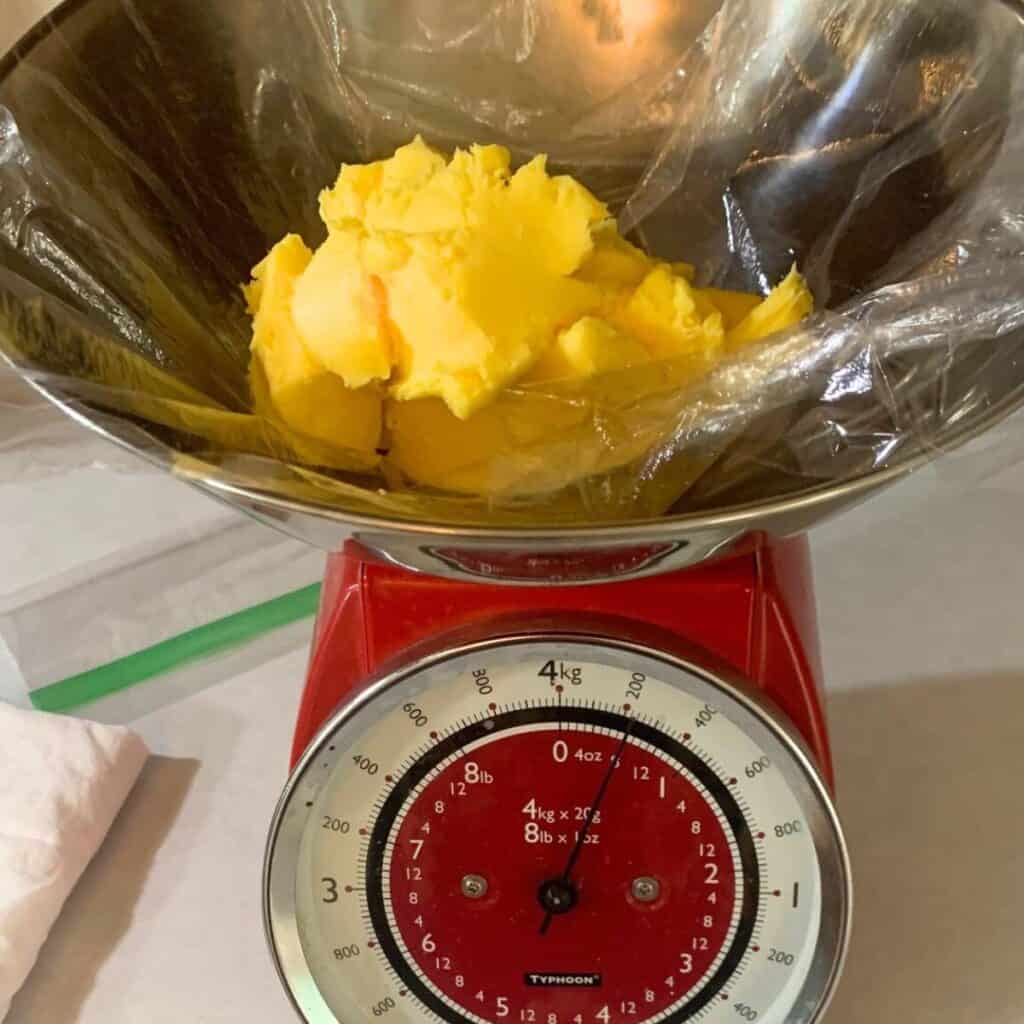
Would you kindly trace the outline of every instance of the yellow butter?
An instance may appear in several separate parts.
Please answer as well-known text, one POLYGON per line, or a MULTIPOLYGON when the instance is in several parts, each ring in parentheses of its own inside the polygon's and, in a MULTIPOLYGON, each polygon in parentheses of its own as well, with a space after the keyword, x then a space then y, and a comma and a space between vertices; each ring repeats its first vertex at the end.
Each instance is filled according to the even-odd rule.
POLYGON ((580 279, 618 288, 626 288, 638 286, 652 269, 652 261, 638 248, 622 238, 613 222, 607 222, 595 228, 593 248, 580 267, 577 275, 580 279))
POLYGON ((329 368, 354 388, 373 380, 389 380, 393 395, 402 400, 438 396, 458 417, 468 417, 526 371, 563 329, 600 303, 601 293, 594 285, 571 277, 593 250, 593 228, 609 219, 607 209, 572 178, 547 175, 545 158, 538 157, 511 175, 508 150, 491 145, 457 152, 449 162, 418 139, 387 160, 365 167, 344 167, 334 188, 321 196, 321 210, 332 233, 297 287, 295 317, 305 342, 329 368), (361 249, 374 245, 392 250, 400 243, 405 257, 369 271, 361 249))
POLYGON ((726 345, 729 350, 735 351, 777 332, 784 330, 797 324, 813 310, 813 298, 804 279, 794 267, 783 281, 773 289, 765 299, 757 304, 726 336, 726 345))
POLYGON ((685 279, 673 273, 667 265, 657 265, 644 279, 621 311, 612 315, 613 322, 620 330, 637 338, 647 347, 652 359, 670 359, 697 352, 705 354, 710 364, 719 354, 724 335, 721 314, 703 309, 693 288, 685 279))
POLYGON ((529 261, 552 276, 567 276, 575 273, 594 248, 593 234, 597 226, 607 221, 610 215, 608 209, 581 185, 569 176, 548 176, 546 169, 546 157, 538 156, 514 173, 506 188, 491 189, 482 195, 478 215, 482 219, 479 228, 488 240, 499 244, 509 252, 516 250, 519 258, 529 261))
POLYGON ((562 333, 523 379, 528 382, 540 382, 570 378, 585 378, 638 365, 651 359, 647 350, 636 338, 623 334, 605 320, 595 317, 584 317, 562 333))
POLYGON ((360 237, 348 232, 336 232, 327 239, 295 281, 291 310, 295 326, 305 347, 322 365, 335 374, 350 388, 359 388, 375 381, 387 381, 391 375, 394 357, 385 317, 386 298, 380 277, 366 269, 360 237))
POLYGON ((320 210, 323 221, 332 230, 343 230, 355 224, 370 224, 395 216, 395 204, 409 203, 446 163, 444 157, 418 140, 399 149, 389 159, 363 165, 344 165, 333 188, 320 195, 320 210))
POLYGON ((389 461, 415 482, 442 489, 470 493, 498 493, 506 491, 510 480, 516 479, 524 471, 517 461, 523 451, 549 438, 561 436, 579 426, 586 416, 583 410, 559 399, 546 396, 509 393, 502 396, 467 420, 457 418, 442 401, 434 398, 387 402, 386 420, 390 442, 389 461))
POLYGON ((697 290, 697 295, 702 297, 722 314, 724 327, 726 331, 732 330, 754 309, 759 305, 762 300, 760 295, 710 288, 697 290))
POLYGON ((389 315, 400 354, 391 392, 402 401, 431 396, 442 398, 456 416, 465 418, 491 401, 506 387, 520 377, 554 340, 556 333, 599 304, 600 293, 596 286, 548 271, 532 254, 533 245, 514 244, 494 220, 489 227, 464 238, 459 247, 433 240, 419 242, 409 263, 386 279, 389 315))
POLYGON ((618 469, 639 458, 664 441, 672 420, 651 415, 652 403, 662 403, 667 410, 674 406, 674 395, 698 372, 693 359, 647 362, 590 378, 569 378, 508 391, 466 420, 455 417, 443 402, 433 399, 386 403, 386 425, 391 447, 386 462, 415 483, 446 491, 506 498, 552 493, 586 477, 618 469))
POLYGON ((373 453, 379 445, 382 426, 382 402, 380 392, 373 388, 349 389, 308 352, 297 331, 291 314, 292 300, 296 282, 310 263, 312 255, 299 236, 290 235, 280 242, 254 271, 254 283, 245 291, 254 315, 253 351, 254 363, 259 369, 259 386, 253 389, 258 413, 281 419, 292 431, 337 448, 373 453))

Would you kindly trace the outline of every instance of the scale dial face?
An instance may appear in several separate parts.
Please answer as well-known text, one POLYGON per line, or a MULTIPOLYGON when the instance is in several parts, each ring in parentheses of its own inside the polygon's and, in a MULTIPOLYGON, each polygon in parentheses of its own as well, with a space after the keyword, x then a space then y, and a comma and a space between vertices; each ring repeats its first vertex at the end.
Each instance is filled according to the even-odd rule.
POLYGON ((692 1021, 798 1023, 816 1021, 830 995, 845 947, 849 912, 848 866, 843 842, 824 788, 803 751, 776 717, 738 689, 691 664, 634 644, 576 636, 510 636, 431 656, 378 682, 327 723, 294 773, 272 829, 266 869, 266 919, 273 955, 299 1014, 311 1024, 444 1021, 453 1024, 633 1024, 692 1021))

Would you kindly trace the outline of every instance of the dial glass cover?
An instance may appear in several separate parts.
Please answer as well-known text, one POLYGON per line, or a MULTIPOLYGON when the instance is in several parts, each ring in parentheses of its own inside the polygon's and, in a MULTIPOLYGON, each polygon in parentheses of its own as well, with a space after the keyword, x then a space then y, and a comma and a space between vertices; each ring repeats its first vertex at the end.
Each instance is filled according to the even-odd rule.
POLYGON ((692 665, 626 644, 567 636, 490 641, 429 659, 382 680, 329 722, 300 763, 278 810, 267 859, 267 925, 276 962, 298 1010, 311 1024, 444 1021, 450 1024, 634 1024, 694 1021, 811 1022, 827 1000, 844 949, 848 917, 848 872, 842 840, 823 787, 803 753, 777 722, 743 694, 692 665))

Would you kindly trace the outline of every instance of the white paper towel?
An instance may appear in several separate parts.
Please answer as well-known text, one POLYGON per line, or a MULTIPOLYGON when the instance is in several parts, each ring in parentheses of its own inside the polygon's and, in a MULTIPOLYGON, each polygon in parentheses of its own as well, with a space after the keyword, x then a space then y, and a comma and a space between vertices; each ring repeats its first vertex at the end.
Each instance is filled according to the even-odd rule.
POLYGON ((146 761, 147 751, 141 740, 129 730, 0 705, 0 1022, 6 1016, 12 997, 22 985, 64 903, 106 835, 146 761))

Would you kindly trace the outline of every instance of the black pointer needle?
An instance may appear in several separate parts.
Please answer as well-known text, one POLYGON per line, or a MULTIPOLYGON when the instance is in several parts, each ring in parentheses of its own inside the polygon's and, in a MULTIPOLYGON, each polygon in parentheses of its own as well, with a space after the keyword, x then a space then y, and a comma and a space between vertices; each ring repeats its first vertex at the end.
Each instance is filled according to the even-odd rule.
MULTIPOLYGON (((608 790, 614 772, 619 763, 632 729, 633 722, 631 718, 624 731, 620 742, 604 776, 597 794, 588 812, 587 818, 569 857, 566 867, 557 881, 566 891, 571 889, 571 876, 580 856, 591 828, 608 790)), ((555 912, 548 908, 540 929, 540 934, 544 935, 548 931, 555 912)))

